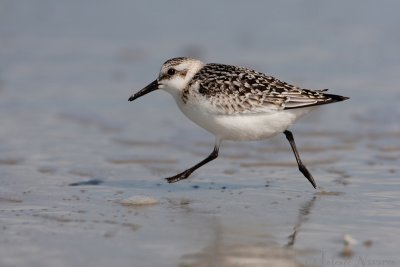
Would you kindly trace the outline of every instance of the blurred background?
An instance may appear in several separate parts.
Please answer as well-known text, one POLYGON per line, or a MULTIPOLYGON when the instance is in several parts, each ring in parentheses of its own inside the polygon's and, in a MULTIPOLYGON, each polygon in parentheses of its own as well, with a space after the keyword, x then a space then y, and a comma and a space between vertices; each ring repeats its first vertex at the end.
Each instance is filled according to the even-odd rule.
POLYGON ((400 225, 399 167, 400 161, 400 92, 398 81, 400 70, 399 1, 97 1, 1 0, 0 8, 0 266, 87 266, 87 262, 101 266, 229 266, 231 262, 249 266, 332 266, 335 261, 352 266, 369 261, 368 266, 398 266, 400 261, 397 251, 400 225), (212 150, 213 137, 192 123, 181 114, 170 96, 162 92, 154 92, 133 103, 127 101, 130 95, 154 80, 163 61, 176 56, 191 56, 203 61, 246 66, 299 86, 312 89, 330 88, 331 93, 349 96, 350 101, 322 107, 292 128, 298 147, 321 189, 314 191, 298 171, 292 154, 283 136, 278 136, 268 141, 244 143, 225 142, 221 149, 221 158, 198 172, 190 180, 167 186, 161 178, 172 175, 196 163, 212 150), (151 207, 127 208, 115 203, 133 195, 154 197, 160 204, 151 207), (343 253, 343 234, 350 234, 358 243, 343 253), (79 181, 97 181, 100 185, 68 186, 79 181))

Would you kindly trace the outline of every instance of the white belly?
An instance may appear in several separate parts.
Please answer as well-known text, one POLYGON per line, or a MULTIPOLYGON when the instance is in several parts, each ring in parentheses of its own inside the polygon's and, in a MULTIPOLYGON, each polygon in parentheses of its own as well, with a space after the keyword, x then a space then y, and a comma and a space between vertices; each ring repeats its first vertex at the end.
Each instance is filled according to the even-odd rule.
POLYGON ((183 113, 190 119, 197 124, 221 139, 222 140, 238 140, 238 141, 266 139, 275 135, 283 132, 299 118, 313 109, 314 108, 305 108, 285 110, 251 114, 221 115, 212 114, 193 106, 181 105, 178 104, 183 113))

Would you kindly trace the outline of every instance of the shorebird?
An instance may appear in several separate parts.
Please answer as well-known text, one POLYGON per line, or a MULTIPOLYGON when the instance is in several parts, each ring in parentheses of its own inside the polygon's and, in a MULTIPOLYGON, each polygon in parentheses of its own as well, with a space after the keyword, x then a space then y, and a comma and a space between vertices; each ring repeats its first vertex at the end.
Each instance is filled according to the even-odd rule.
POLYGON ((220 144, 223 140, 246 141, 266 139, 280 133, 284 134, 289 142, 294 154, 300 171, 316 189, 316 184, 314 178, 302 162, 297 149, 292 132, 287 129, 300 118, 314 109, 318 106, 341 101, 348 99, 348 97, 326 93, 327 89, 319 90, 311 90, 291 85, 273 77, 247 68, 214 63, 206 64, 199 60, 185 57, 178 57, 167 60, 162 66, 157 79, 130 97, 128 101, 132 101, 153 91, 160 89, 165 90, 173 96, 180 110, 191 120, 215 136, 215 142, 214 149, 208 157, 192 167, 174 176, 166 178, 169 183, 173 183, 188 178, 195 170, 218 157, 220 144))

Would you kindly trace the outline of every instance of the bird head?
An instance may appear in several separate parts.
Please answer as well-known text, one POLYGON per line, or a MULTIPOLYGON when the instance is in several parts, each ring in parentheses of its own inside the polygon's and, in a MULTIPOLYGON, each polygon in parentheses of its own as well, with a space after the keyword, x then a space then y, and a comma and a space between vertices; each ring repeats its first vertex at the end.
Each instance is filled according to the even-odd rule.
POLYGON ((129 98, 129 101, 132 101, 140 97, 158 89, 162 89, 170 93, 174 96, 178 96, 181 91, 186 88, 188 84, 193 77, 205 64, 199 60, 183 57, 179 57, 177 58, 173 58, 168 60, 162 65, 157 79, 152 82, 141 90, 136 93, 129 98))

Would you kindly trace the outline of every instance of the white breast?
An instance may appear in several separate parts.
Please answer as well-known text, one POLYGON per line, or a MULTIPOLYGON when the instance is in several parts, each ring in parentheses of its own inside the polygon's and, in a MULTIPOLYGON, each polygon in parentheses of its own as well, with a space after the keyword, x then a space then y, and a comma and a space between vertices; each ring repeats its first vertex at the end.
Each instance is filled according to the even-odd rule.
POLYGON ((258 140, 268 138, 283 132, 298 119, 312 110, 313 107, 285 110, 272 110, 269 112, 243 114, 225 115, 210 113, 206 106, 197 104, 193 105, 189 103, 183 103, 180 98, 175 98, 176 102, 183 113, 190 119, 198 125, 221 139, 242 141, 249 140, 258 140))

